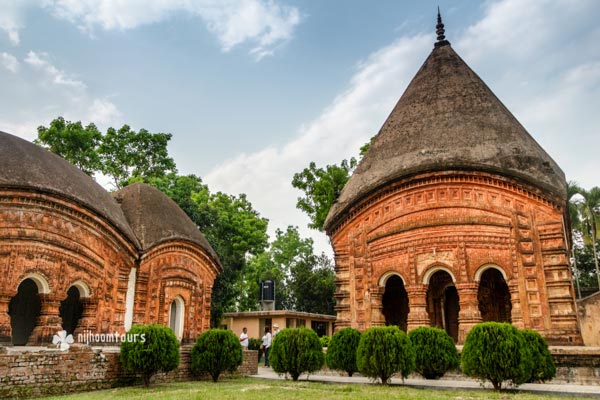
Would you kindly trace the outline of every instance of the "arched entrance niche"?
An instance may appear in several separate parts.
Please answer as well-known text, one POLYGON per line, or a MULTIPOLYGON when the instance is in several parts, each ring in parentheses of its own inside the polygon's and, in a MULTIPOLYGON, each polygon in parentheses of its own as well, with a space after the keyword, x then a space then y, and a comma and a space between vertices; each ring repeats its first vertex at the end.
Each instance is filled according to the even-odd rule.
POLYGON ((62 328, 69 334, 73 334, 78 325, 83 314, 84 307, 81 299, 90 296, 90 291, 88 286, 79 280, 71 285, 67 292, 67 298, 62 301, 59 308, 59 312, 62 322, 62 328))
POLYGON ((490 321, 501 322, 511 322, 511 307, 512 309, 511 299, 504 272, 495 266, 483 266, 477 272, 474 280, 479 281, 478 296, 478 304, 481 315, 482 321, 486 322, 490 321))
POLYGON ((39 293, 49 293, 49 287, 46 280, 41 276, 36 274, 27 276, 18 286, 17 294, 9 301, 9 313, 11 322, 12 340, 12 344, 19 346, 26 345, 32 332, 36 325, 41 311, 41 301, 39 293))
POLYGON ((425 277, 428 283, 427 300, 427 310, 430 320, 430 325, 439 328, 444 329, 455 342, 458 342, 459 322, 458 324, 459 304, 459 300, 458 293, 454 284, 454 279, 450 272, 441 268, 434 268, 427 273, 425 277))
POLYGON ((408 296, 402 278, 396 274, 387 274, 380 281, 380 285, 385 287, 382 299, 382 313, 385 319, 385 325, 395 325, 405 332, 407 331, 407 321, 409 310, 408 296))
POLYGON ((169 311, 169 326, 173 331, 176 337, 181 340, 183 336, 184 322, 184 309, 185 305, 183 299, 178 295, 171 303, 169 311))

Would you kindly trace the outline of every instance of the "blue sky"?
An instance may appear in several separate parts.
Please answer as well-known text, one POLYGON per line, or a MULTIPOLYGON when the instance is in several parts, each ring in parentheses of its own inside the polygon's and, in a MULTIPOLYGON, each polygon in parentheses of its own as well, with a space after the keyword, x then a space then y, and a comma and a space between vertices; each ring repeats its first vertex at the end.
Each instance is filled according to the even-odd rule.
POLYGON ((293 224, 315 239, 319 250, 330 251, 325 236, 305 228, 308 219, 294 208, 298 193, 290 186, 291 176, 315 160, 320 166, 356 155, 360 146, 375 134, 430 51, 435 40, 435 13, 438 2, 442 10, 448 38, 457 52, 475 70, 563 169, 568 177, 587 187, 599 185, 600 112, 600 2, 591 0, 434 1, 404 2, 399 1, 173 0, 0 0, 0 129, 29 139, 36 137, 36 127, 60 115, 68 119, 95 123, 103 129, 128 123, 134 128, 174 134, 170 149, 181 173, 196 173, 213 189, 235 194, 244 192, 271 224, 271 230, 293 224))

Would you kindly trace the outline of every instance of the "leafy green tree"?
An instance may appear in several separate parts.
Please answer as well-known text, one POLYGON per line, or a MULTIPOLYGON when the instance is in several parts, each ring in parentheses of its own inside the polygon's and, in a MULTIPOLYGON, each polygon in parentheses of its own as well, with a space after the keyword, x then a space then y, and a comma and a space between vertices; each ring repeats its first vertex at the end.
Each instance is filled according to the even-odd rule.
POLYGON ((90 124, 84 127, 80 121, 75 122, 67 121, 62 117, 58 117, 52 121, 48 127, 38 126, 38 138, 33 142, 60 156, 83 171, 86 174, 92 176, 100 169, 100 159, 97 148, 103 136, 94 124, 90 124))
POLYGON ((520 331, 524 338, 526 345, 530 350, 532 355, 532 369, 528 382, 543 382, 548 381, 554 378, 556 374, 556 367, 552 355, 549 350, 547 342, 537 331, 525 329, 520 331))
POLYGON ((387 326, 385 327, 373 327, 368 329, 362 333, 357 351, 357 366, 359 371, 364 375, 373 379, 379 379, 383 385, 388 385, 393 374, 400 372, 404 379, 415 369, 415 351, 408 336, 396 326, 387 326))
POLYGON ((468 334, 461 355, 462 372, 467 375, 484 381, 489 380, 492 384, 495 390, 501 390, 503 384, 506 380, 516 386, 528 381, 531 375, 533 359, 524 337, 515 327, 508 323, 484 322, 474 326, 468 334))
POLYGON ((249 308, 258 307, 259 289, 259 281, 269 279, 275 282, 276 309, 283 309, 317 313, 334 314, 335 275, 332 263, 325 255, 318 256, 314 255, 313 241, 309 238, 301 238, 297 227, 290 226, 284 231, 277 229, 275 238, 266 252, 251 258, 243 277, 238 283, 244 286, 247 290, 248 298, 253 299, 243 304, 249 308))
POLYGON ((135 338, 135 340, 122 341, 120 348, 120 360, 123 367, 126 371, 142 374, 144 385, 148 388, 152 376, 158 372, 167 372, 173 370, 179 366, 180 360, 180 347, 179 342, 171 329, 162 325, 153 324, 149 325, 134 325, 126 335, 130 338, 135 338))
POLYGON ((326 218, 330 208, 341 192, 351 173, 358 163, 354 157, 349 160, 343 160, 340 165, 328 165, 324 168, 317 168, 315 162, 310 162, 309 167, 300 172, 293 175, 292 186, 303 191, 305 195, 298 198, 296 207, 306 213, 310 217, 311 222, 308 226, 313 229, 322 230, 326 218))
POLYGON ((584 242, 590 243, 593 251, 595 268, 598 284, 598 288, 600 288, 600 268, 598 262, 597 246, 598 234, 599 234, 598 229, 600 226, 600 187, 594 187, 588 191, 581 188, 579 193, 582 198, 578 203, 578 207, 580 212, 582 222, 584 242))
POLYGON ((243 360, 242 347, 236 335, 231 331, 219 329, 210 329, 199 336, 191 351, 191 371, 196 374, 207 373, 211 375, 213 382, 217 382, 219 377, 223 372, 228 371, 232 373, 236 371, 237 367, 241 365, 243 360))
POLYGON ((357 330, 349 327, 340 330, 334 334, 329 343, 325 359, 327 365, 330 369, 337 370, 344 370, 351 378, 354 373, 358 371, 357 362, 357 349, 359 345, 361 333, 357 330))
POLYGON ((115 188, 121 188, 126 185, 130 178, 135 177, 149 178, 154 177, 161 177, 176 171, 175 162, 168 154, 167 144, 173 135, 166 133, 151 133, 144 129, 137 132, 133 131, 128 125, 124 125, 119 129, 109 128, 104 136, 98 149, 98 153, 101 161, 101 172, 111 178, 115 188))
POLYGON ((311 329, 303 328, 286 328, 279 332, 273 342, 269 355, 269 362, 274 371, 280 374, 289 374, 296 382, 302 373, 309 373, 320 370, 323 364, 324 358, 321 343, 316 333, 311 329))
POLYGON ((409 332, 409 337, 414 347, 416 355, 416 371, 427 379, 437 379, 444 375, 447 371, 459 367, 459 362, 458 353, 454 342, 445 330, 431 327, 419 327, 409 332))

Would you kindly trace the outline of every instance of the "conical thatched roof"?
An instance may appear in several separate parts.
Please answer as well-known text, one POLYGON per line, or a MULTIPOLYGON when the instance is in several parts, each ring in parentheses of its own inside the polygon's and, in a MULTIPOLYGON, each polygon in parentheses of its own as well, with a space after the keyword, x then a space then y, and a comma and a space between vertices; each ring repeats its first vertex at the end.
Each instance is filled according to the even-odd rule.
POLYGON ((564 173, 484 83, 457 54, 447 41, 438 42, 416 75, 385 122, 362 160, 329 212, 325 225, 327 231, 331 230, 341 215, 353 205, 369 194, 399 179, 426 172, 450 170, 463 170, 492 172, 525 182, 553 195, 566 199, 566 183, 564 173))
POLYGON ((104 217, 129 239, 134 245, 138 246, 138 242, 121 209, 112 196, 89 176, 59 156, 28 141, 4 132, 0 132, 0 188, 16 188, 51 193, 72 200, 104 217))
POLYGON ((221 265, 218 256, 196 225, 176 203, 166 195, 157 189, 147 184, 138 182, 129 185, 113 193, 113 197, 120 203, 123 212, 141 245, 141 249, 145 251, 156 245, 169 240, 183 240, 192 242, 200 246, 210 254, 217 264, 221 265))

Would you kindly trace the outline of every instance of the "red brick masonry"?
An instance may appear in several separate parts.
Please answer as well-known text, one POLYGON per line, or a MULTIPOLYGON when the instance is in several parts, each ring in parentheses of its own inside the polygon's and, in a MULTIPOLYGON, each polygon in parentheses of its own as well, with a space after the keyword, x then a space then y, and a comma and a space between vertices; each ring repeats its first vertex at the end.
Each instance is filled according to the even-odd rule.
MULTIPOLYGON (((134 374, 128 374, 123 371, 119 359, 119 352, 117 348, 93 349, 86 347, 73 346, 68 351, 64 352, 53 349, 23 352, 0 348, 0 398, 28 397, 81 391, 96 390, 142 383, 140 377, 134 374)), ((166 374, 159 374, 153 378, 153 382, 176 381, 184 381, 198 379, 190 373, 190 354, 191 346, 183 346, 181 353, 181 363, 179 368, 166 374)), ((257 351, 244 351, 242 364, 239 368, 237 374, 243 376, 257 374, 258 356, 257 351)))

